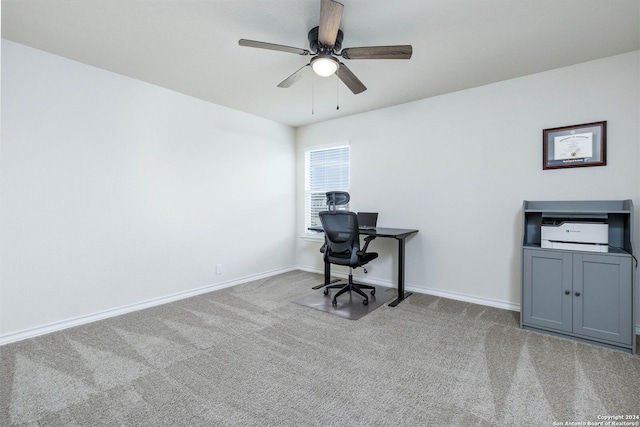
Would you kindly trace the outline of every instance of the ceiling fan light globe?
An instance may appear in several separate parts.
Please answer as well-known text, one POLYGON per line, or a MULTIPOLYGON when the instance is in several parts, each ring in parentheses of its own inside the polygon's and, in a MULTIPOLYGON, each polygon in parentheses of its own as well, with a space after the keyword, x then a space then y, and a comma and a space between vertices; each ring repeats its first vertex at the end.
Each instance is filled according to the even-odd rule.
POLYGON ((329 55, 325 56, 318 56, 312 59, 311 64, 313 69, 316 74, 322 77, 327 77, 333 75, 337 71, 339 64, 337 60, 329 55))

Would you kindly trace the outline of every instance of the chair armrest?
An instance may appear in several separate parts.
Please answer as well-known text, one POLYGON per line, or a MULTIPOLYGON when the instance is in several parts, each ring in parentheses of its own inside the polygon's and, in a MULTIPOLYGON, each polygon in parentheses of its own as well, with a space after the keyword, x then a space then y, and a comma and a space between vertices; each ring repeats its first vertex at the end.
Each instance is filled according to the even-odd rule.
POLYGON ((359 251, 357 253, 358 256, 361 256, 365 254, 367 250, 369 243, 377 237, 375 236, 368 236, 364 238, 365 243, 364 247, 359 251))

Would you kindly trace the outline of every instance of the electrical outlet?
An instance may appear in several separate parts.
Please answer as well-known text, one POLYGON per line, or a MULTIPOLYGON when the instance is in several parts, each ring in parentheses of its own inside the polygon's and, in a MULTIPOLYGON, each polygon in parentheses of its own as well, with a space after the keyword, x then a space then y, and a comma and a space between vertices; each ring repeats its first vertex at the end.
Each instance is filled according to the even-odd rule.
POLYGON ((216 274, 220 275, 221 273, 222 275, 222 264, 216 264, 216 274))

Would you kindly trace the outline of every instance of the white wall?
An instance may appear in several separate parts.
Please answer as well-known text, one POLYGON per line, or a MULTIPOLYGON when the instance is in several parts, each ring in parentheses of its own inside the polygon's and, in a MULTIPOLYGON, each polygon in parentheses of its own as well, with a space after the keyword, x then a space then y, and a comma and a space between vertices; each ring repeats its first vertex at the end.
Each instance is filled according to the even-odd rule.
MULTIPOLYGON (((640 202, 639 59, 638 52, 608 58, 353 116, 297 128, 297 196, 301 201, 304 194, 303 157, 305 148, 321 143, 350 140, 352 149, 352 169, 351 210, 379 210, 379 226, 417 228, 421 231, 407 243, 406 280, 407 288, 463 299, 470 298, 485 304, 517 309, 520 302, 521 205, 524 200, 633 199, 636 209, 635 243, 638 250, 638 207, 640 202), (607 120, 607 166, 542 171, 542 129, 607 120)), ((396 242, 378 238, 369 249, 383 253, 380 258, 369 264, 367 279, 382 283, 389 281, 396 283, 396 242)), ((297 263, 302 268, 321 271, 320 243, 298 238, 297 263)), ((303 203, 297 203, 297 236, 304 235, 303 203)))
MULTIPOLYGON (((636 52, 305 127, 298 130, 2 40, 2 119, 0 159, 0 341, 79 319, 203 289, 213 288, 293 267, 321 271, 320 242, 303 240, 303 154, 306 146, 349 140, 352 147, 352 209, 380 211, 380 226, 417 227, 421 232, 407 243, 407 288, 517 309, 519 299, 521 200, 600 199, 632 198, 640 206, 640 60, 636 52), (608 166, 549 171, 541 171, 542 128, 608 120, 608 166), (223 275, 214 274, 217 263, 223 264, 223 275)), ((396 242, 378 238, 371 246, 382 257, 370 264, 368 280, 394 285, 396 278, 396 242)), ((636 249, 640 217, 636 208, 636 249)))
POLYGON ((3 40, 2 45, 2 116, 0 236, 0 339, 22 332, 194 290, 295 267, 294 243, 295 203, 295 132, 291 127, 215 105, 174 92, 3 40), (215 266, 222 263, 223 273, 217 276, 215 266))

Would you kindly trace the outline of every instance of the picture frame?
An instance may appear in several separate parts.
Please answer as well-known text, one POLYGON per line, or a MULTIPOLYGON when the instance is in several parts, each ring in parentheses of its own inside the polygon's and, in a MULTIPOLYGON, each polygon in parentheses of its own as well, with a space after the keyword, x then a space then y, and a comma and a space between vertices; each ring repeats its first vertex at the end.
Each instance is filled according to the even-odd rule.
POLYGON ((553 128, 543 130, 543 170, 606 165, 606 121, 596 122, 576 125, 553 128))

